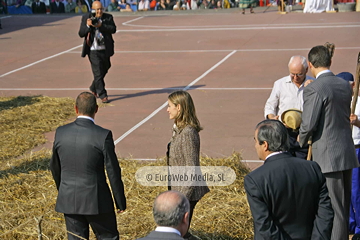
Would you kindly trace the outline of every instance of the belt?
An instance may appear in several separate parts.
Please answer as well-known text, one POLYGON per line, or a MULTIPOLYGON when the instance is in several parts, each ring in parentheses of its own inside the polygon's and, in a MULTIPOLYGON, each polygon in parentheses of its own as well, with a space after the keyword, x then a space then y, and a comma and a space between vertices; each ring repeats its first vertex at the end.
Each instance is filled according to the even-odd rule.
POLYGON ((356 144, 358 145, 355 145, 355 149, 359 149, 360 148, 360 144, 356 144))

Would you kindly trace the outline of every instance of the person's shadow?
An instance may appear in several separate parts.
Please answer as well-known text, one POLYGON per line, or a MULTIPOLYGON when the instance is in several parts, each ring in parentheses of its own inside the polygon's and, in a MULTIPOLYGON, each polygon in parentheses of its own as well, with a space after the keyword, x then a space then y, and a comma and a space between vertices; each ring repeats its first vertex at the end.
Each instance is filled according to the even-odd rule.
POLYGON ((0 111, 2 111, 14 108, 33 104, 40 101, 40 100, 37 98, 42 96, 41 95, 37 95, 35 96, 19 96, 10 100, 0 102, 0 111))
MULTIPOLYGON (((111 95, 107 95, 109 96, 109 102, 111 102, 115 101, 129 98, 138 97, 154 94, 158 94, 169 93, 169 94, 175 91, 182 90, 187 87, 185 86, 176 86, 178 87, 173 87, 157 89, 152 90, 142 91, 134 93, 128 94, 111 95)), ((191 87, 187 90, 191 90, 203 87, 206 85, 195 85, 191 87)))

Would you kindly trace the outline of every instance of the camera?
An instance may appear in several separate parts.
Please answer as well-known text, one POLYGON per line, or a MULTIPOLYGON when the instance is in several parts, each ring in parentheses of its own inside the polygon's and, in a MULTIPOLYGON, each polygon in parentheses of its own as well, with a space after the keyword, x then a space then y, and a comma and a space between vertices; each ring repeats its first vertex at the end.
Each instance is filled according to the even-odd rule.
POLYGON ((92 25, 97 25, 99 21, 99 20, 96 16, 96 10, 92 10, 91 15, 91 16, 92 25))

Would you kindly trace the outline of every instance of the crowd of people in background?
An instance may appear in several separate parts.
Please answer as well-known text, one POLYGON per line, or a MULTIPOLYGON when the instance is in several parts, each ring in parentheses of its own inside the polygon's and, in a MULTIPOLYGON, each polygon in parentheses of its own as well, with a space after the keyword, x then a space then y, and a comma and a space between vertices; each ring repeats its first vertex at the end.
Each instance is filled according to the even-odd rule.
MULTIPOLYGON (((100 0, 106 12, 112 12, 121 11, 119 12, 166 10, 185 10, 208 9, 217 9, 240 8, 244 10, 246 8, 250 8, 250 12, 254 14, 253 9, 258 4, 258 0, 100 0)), ((85 13, 91 11, 91 5, 93 1, 89 0, 8 0, 8 7, 13 5, 17 7, 24 6, 30 9, 34 14, 57 13, 85 13)))

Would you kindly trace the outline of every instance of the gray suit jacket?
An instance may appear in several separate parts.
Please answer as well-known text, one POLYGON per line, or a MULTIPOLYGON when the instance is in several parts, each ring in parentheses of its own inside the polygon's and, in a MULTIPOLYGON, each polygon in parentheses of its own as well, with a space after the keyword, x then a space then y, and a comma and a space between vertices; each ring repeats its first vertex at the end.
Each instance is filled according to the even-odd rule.
POLYGON ((300 144, 302 147, 307 142, 310 136, 312 136, 313 160, 319 164, 323 173, 342 171, 358 167, 358 162, 355 153, 350 124, 350 107, 352 96, 351 88, 348 82, 335 76, 333 73, 329 72, 319 76, 317 80, 308 85, 303 91, 304 104, 302 116, 302 121, 299 132, 300 144))
POLYGON ((183 240, 184 238, 175 233, 161 232, 153 231, 148 234, 148 235, 143 238, 137 239, 140 240, 162 240, 160 239, 169 240, 183 240))
POLYGON ((270 157, 265 161, 264 165, 249 173, 244 179, 244 184, 254 223, 254 240, 267 240, 271 239, 284 240, 292 239, 305 240, 329 240, 331 234, 334 214, 328 194, 325 177, 321 172, 319 165, 315 162, 293 157, 288 153, 281 153, 270 157))
POLYGON ((67 214, 92 215, 96 215, 102 213, 108 213, 114 210, 114 206, 113 201, 109 187, 106 181, 104 166, 106 167, 107 176, 108 176, 117 209, 126 210, 126 202, 123 183, 121 177, 121 171, 114 149, 114 144, 111 131, 95 125, 90 119, 78 118, 75 122, 59 127, 56 131, 52 157, 50 161, 50 168, 58 190, 58 194, 55 211, 67 214))

